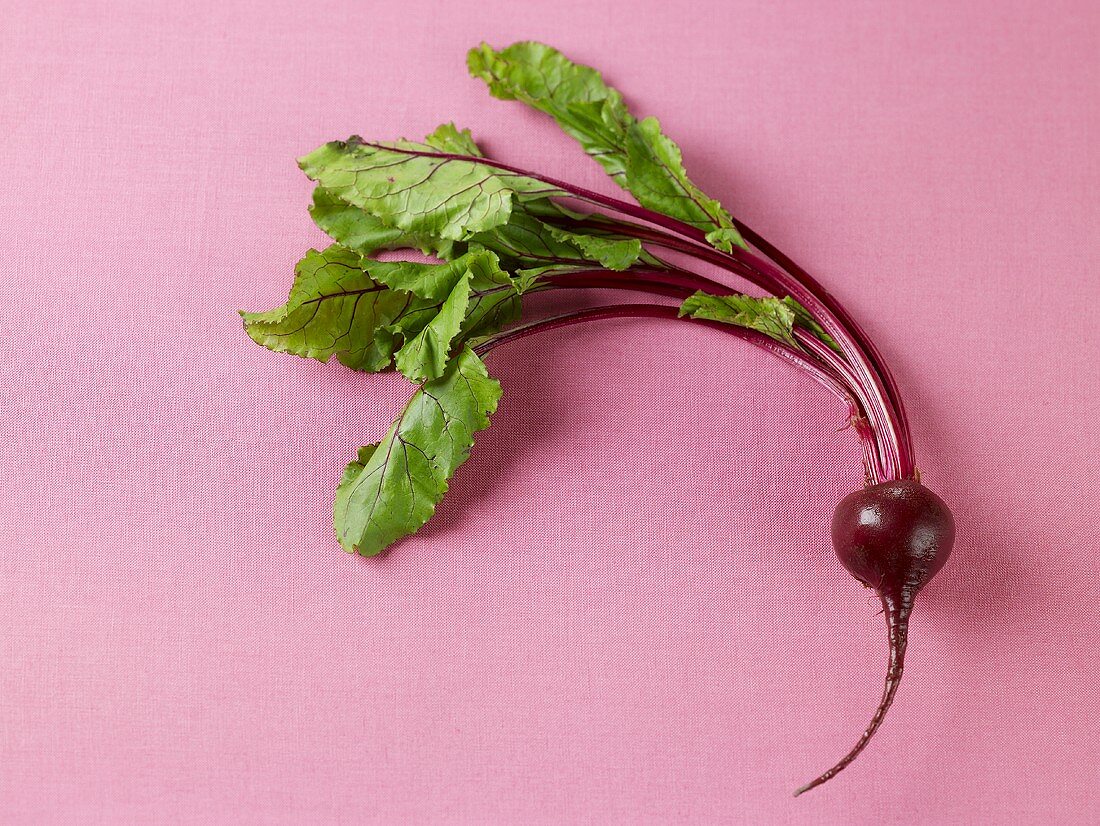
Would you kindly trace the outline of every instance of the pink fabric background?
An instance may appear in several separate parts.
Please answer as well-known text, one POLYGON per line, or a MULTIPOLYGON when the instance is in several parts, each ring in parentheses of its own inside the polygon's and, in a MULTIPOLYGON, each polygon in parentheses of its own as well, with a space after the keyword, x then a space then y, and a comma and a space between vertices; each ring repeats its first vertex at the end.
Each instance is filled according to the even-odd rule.
POLYGON ((1098 284, 1098 18, 1094 2, 648 2, 218 3, 3 3, 0 39, 0 330, 0 813, 4 822, 647 822, 1068 824, 1100 821, 1097 662, 1100 635, 1095 483, 1100 475, 1098 284), (491 153, 611 192, 599 169, 542 118, 493 99, 464 73, 463 51, 483 38, 499 45, 530 36, 601 67, 640 112, 658 114, 702 185, 820 276, 867 326, 895 368, 911 409, 924 479, 954 507, 961 535, 953 561, 918 604, 906 685, 875 745, 837 781, 795 802, 789 792, 837 759, 859 733, 880 693, 885 637, 873 598, 836 564, 826 536, 832 504, 860 482, 857 450, 834 400, 790 369, 712 332, 655 322, 609 323, 511 346, 491 357, 506 398, 431 527, 379 560, 345 556, 331 537, 329 503, 339 473, 358 445, 377 439, 409 391, 403 382, 271 354, 246 340, 234 311, 282 302, 298 256, 324 240, 305 214, 310 188, 293 159, 330 137, 420 135, 446 118, 471 127, 491 153))

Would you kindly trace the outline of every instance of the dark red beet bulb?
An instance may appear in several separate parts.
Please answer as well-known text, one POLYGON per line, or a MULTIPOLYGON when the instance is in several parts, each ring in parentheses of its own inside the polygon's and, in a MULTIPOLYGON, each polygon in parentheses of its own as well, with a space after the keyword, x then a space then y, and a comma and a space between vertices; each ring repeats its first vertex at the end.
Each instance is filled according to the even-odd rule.
POLYGON ((897 480, 874 485, 850 494, 837 505, 832 522, 832 538, 838 557, 845 568, 868 587, 875 589, 882 601, 888 629, 889 659, 883 697, 870 723, 852 750, 833 767, 795 792, 796 796, 831 779, 854 760, 875 734, 892 702, 902 676, 909 621, 915 596, 945 564, 953 544, 955 532, 952 514, 940 498, 915 480, 897 480))

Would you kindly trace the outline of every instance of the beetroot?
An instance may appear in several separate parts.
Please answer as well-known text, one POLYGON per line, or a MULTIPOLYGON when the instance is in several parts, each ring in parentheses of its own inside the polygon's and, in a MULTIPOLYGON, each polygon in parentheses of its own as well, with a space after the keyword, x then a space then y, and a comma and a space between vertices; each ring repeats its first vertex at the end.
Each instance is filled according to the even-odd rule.
POLYGON ((795 792, 797 796, 829 780, 851 763, 866 746, 881 724, 894 698, 903 673, 909 619, 916 595, 945 564, 952 548, 955 532, 952 514, 941 498, 914 479, 885 482, 851 493, 838 504, 832 522, 832 538, 839 560, 849 572, 866 586, 875 589, 882 601, 888 631, 889 657, 883 696, 867 728, 854 747, 833 767, 795 792))

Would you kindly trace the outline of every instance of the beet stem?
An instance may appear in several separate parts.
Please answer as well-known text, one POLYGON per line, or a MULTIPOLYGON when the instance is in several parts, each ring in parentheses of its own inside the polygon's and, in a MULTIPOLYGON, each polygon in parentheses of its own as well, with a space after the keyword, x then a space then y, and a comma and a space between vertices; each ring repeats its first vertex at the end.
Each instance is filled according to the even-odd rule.
POLYGON ((909 590, 897 597, 881 595, 888 628, 889 650, 888 666, 882 698, 868 726, 853 748, 835 765, 812 781, 793 792, 796 797, 830 780, 848 766, 863 751, 880 727, 893 701, 903 675, 905 650, 907 645, 908 625, 913 603, 913 595, 909 590))
POLYGON ((819 295, 825 306, 835 314, 839 322, 850 329, 856 341, 863 345, 871 367, 881 379, 894 415, 897 428, 902 477, 908 478, 915 473, 912 439, 907 414, 896 382, 884 359, 872 340, 855 320, 834 297, 803 268, 743 222, 735 219, 735 223, 742 236, 759 251, 819 295))

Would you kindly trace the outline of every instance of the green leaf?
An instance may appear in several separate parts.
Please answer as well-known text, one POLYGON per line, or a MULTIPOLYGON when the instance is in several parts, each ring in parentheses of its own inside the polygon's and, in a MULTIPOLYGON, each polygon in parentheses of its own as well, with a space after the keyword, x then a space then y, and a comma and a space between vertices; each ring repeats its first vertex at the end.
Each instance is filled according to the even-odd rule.
POLYGON ((519 320, 521 313, 521 301, 520 294, 523 289, 521 279, 508 277, 507 282, 488 284, 472 281, 466 316, 456 340, 463 342, 473 337, 485 335, 498 331, 506 325, 519 320))
POLYGON ((656 118, 649 117, 634 124, 628 132, 626 149, 628 157, 626 187, 643 206, 679 219, 708 233, 707 240, 718 249, 729 252, 734 244, 744 247, 744 242, 734 225, 733 220, 717 200, 709 198, 689 179, 683 166, 681 152, 678 146, 661 132, 660 125, 656 118))
POLYGON ((393 329, 407 340, 396 356, 396 367, 411 381, 421 382, 438 377, 444 370, 448 356, 455 346, 471 336, 489 334, 520 317, 520 282, 499 267, 496 256, 489 251, 475 250, 448 264, 428 265, 405 262, 370 262, 370 272, 375 278, 403 288, 431 301, 418 303, 398 319, 393 329), (419 272, 418 280, 409 277, 409 272, 419 272))
POLYGON ((442 374, 449 353, 470 336, 491 334, 520 316, 519 284, 498 266, 494 254, 476 250, 452 262, 431 264, 368 261, 336 244, 322 252, 310 251, 299 265, 290 297, 284 306, 264 313, 242 313, 247 333, 254 341, 273 350, 326 361, 333 356, 349 368, 375 372, 388 369, 395 360, 399 370, 414 382, 422 382, 442 374))
POLYGON ((395 344, 391 324, 410 309, 410 295, 395 292, 373 280, 361 267, 359 255, 336 244, 321 252, 310 250, 296 268, 296 277, 287 303, 280 308, 260 313, 241 312, 247 334, 259 344, 272 350, 325 361, 334 356, 348 368, 375 372, 386 369, 390 365, 395 344))
MULTIPOLYGON (((396 228, 416 237, 427 236, 448 240, 463 240, 476 233, 505 224, 511 215, 514 201, 565 194, 542 182, 517 174, 498 170, 473 160, 438 156, 438 147, 404 140, 390 143, 367 143, 357 136, 344 141, 329 142, 298 161, 305 174, 339 199, 368 212, 385 226, 396 228)), ((437 142, 455 140, 453 135, 437 138, 438 132, 432 135, 437 142)))
MULTIPOLYGON (((641 257, 656 265, 660 263, 652 256, 642 253, 640 241, 609 235, 584 235, 554 228, 537 218, 523 205, 515 205, 507 223, 469 237, 465 247, 479 247, 496 253, 511 270, 562 264, 583 264, 591 262, 614 268, 624 268, 641 257), (631 263, 619 264, 625 258, 631 263)), ((341 200, 323 187, 317 187, 311 212, 316 224, 336 241, 368 258, 381 250, 405 248, 415 249, 446 260, 458 257, 464 244, 439 238, 424 232, 416 233, 387 227, 380 220, 361 209, 341 200)), ((556 213, 563 220, 569 220, 567 213, 556 213)), ((390 286, 401 286, 388 279, 390 286)), ((410 264, 410 274, 417 265, 410 264)))
POLYGON ((667 267, 665 263, 644 249, 640 240, 617 234, 614 224, 608 221, 606 227, 597 227, 598 218, 564 210, 546 199, 518 204, 507 224, 473 236, 468 243, 495 251, 511 271, 583 268, 595 264, 611 269, 623 270, 637 263, 655 267, 667 267), (587 222, 583 228, 569 229, 567 224, 582 220, 587 222), (565 223, 565 228, 546 221, 565 223))
POLYGON ((620 92, 606 85, 598 71, 573 62, 554 49, 541 43, 519 42, 497 52, 485 43, 470 51, 467 60, 470 73, 486 82, 493 96, 507 100, 518 100, 546 113, 613 177, 618 184, 632 193, 643 206, 679 219, 709 234, 707 240, 720 250, 729 251, 733 245, 746 246, 731 218, 717 201, 706 196, 687 176, 679 147, 662 133, 657 119, 636 120, 625 107, 620 92))
POLYGON ((476 234, 470 238, 469 243, 493 251, 506 261, 510 269, 557 264, 585 264, 588 260, 577 246, 557 238, 552 228, 521 207, 514 211, 507 223, 488 231, 476 234))
POLYGON ((555 49, 537 42, 518 42, 498 52, 484 43, 468 52, 467 63, 470 73, 486 82, 492 95, 502 100, 518 100, 552 116, 565 132, 582 144, 583 148, 613 177, 624 176, 626 171, 625 135, 634 120, 626 108, 620 93, 605 84, 599 72, 589 67, 571 62, 555 49))
POLYGON ((697 291, 682 303, 679 313, 680 317, 689 317, 716 321, 755 330, 788 345, 797 346, 793 330, 796 320, 796 314, 786 301, 772 297, 758 298, 740 294, 717 296, 697 291))
POLYGON ((394 286, 402 283, 409 291, 421 294, 395 322, 391 329, 404 344, 396 353, 396 367, 410 380, 418 383, 436 378, 444 371, 449 356, 460 343, 471 337, 489 334, 518 319, 521 311, 520 282, 499 267, 495 254, 482 250, 474 250, 451 263, 440 265, 412 265, 405 262, 368 262, 371 274, 377 278, 389 280, 394 286), (405 273, 413 269, 428 270, 434 267, 454 278, 449 284, 442 278, 425 277, 416 282, 396 277, 394 273, 405 273))
MULTIPOLYGON (((386 249, 411 248, 446 259, 452 258, 456 254, 454 242, 440 237, 433 232, 404 230, 387 224, 374 215, 349 203, 320 185, 314 192, 314 202, 310 209, 311 215, 319 227, 342 245, 367 256, 386 249)), ((451 122, 439 127, 424 140, 426 144, 437 151, 478 156, 483 156, 467 129, 460 130, 451 122)))
POLYGON ((383 250, 410 248, 445 259, 451 258, 456 254, 454 241, 440 238, 431 232, 420 232, 404 230, 386 225, 378 218, 338 197, 331 191, 319 186, 314 191, 310 213, 317 226, 342 246, 351 249, 365 257, 383 250))
POLYGON ((407 341, 396 354, 396 367, 410 380, 418 383, 433 379, 442 374, 451 351, 457 342, 469 336, 494 332, 519 316, 519 283, 500 267, 497 256, 489 251, 476 249, 450 262, 436 264, 402 261, 392 262, 362 261, 375 280, 392 288, 405 291, 427 301, 418 302, 399 318, 393 328, 407 341))
POLYGON ((425 138, 425 143, 439 151, 447 153, 483 157, 483 154, 473 139, 469 129, 460 130, 452 123, 443 123, 432 133, 425 138))
POLYGON ((736 228, 724 227, 707 233, 706 238, 707 242, 717 248, 727 251, 731 250, 733 245, 741 246, 745 246, 740 234, 736 228))
POLYGON ((584 257, 595 262, 608 269, 618 271, 626 270, 638 261, 643 251, 642 242, 637 239, 617 238, 583 234, 550 227, 550 234, 556 239, 571 244, 581 251, 584 257))
POLYGON ((823 327, 819 324, 809 311, 794 299, 788 296, 781 299, 784 304, 795 314, 797 324, 813 333, 819 339, 832 349, 839 353, 843 352, 833 338, 827 334, 823 327))
POLYGON ((469 303, 470 295, 470 278, 462 278, 441 305, 433 318, 397 352, 395 362, 398 370, 413 382, 422 382, 437 378, 443 373, 450 354, 452 343, 461 329, 469 303))
POLYGON ((450 261, 439 263, 404 261, 378 261, 371 259, 361 260, 361 265, 368 270, 374 279, 392 288, 410 292, 421 298, 434 299, 445 299, 460 281, 473 278, 480 282, 507 283, 508 275, 502 271, 497 256, 491 252, 483 250, 474 250, 450 261))
MULTIPOLYGON (((574 232, 549 225, 546 220, 566 221, 592 218, 565 209, 545 198, 514 202, 506 223, 471 235, 466 241, 470 247, 480 247, 497 253, 509 269, 522 270, 591 262, 613 269, 625 269, 640 259, 654 266, 661 265, 657 259, 643 251, 641 241, 614 235, 613 230, 574 232)), ((370 212, 351 204, 320 185, 315 192, 311 213, 319 226, 339 243, 368 257, 380 250, 408 247, 446 259, 458 257, 462 245, 425 230, 405 230, 391 227, 370 212)), ((444 124, 426 138, 426 144, 437 151, 482 156, 467 130, 459 130, 452 124, 444 124)), ((387 281, 392 287, 401 285, 387 281)))
POLYGON ((489 376, 482 361, 468 347, 452 360, 443 376, 420 387, 381 442, 360 449, 357 459, 348 466, 338 487, 334 505, 334 526, 340 544, 348 551, 368 555, 377 554, 398 539, 416 532, 430 517, 447 490, 450 477, 468 457, 476 433, 487 427, 501 395, 500 384, 489 376))

